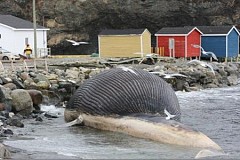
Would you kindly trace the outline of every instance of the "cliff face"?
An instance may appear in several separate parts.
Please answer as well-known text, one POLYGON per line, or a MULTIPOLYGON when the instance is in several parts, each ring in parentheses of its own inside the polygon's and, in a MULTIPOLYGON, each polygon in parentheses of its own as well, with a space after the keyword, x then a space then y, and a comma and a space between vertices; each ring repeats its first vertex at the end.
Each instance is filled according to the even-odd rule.
MULTIPOLYGON (((148 28, 152 34, 156 33, 160 28, 168 26, 202 25, 234 25, 238 26, 240 23, 240 1, 236 0, 170 0, 36 0, 36 4, 37 24, 50 28, 48 35, 48 44, 52 49, 53 54, 81 54, 97 52, 98 45, 97 38, 99 32, 103 29, 144 28, 148 28), (73 46, 64 39, 73 39, 79 41, 90 41, 90 45, 73 46)), ((32 21, 32 0, 0 0, 0 14, 9 14, 32 21)))

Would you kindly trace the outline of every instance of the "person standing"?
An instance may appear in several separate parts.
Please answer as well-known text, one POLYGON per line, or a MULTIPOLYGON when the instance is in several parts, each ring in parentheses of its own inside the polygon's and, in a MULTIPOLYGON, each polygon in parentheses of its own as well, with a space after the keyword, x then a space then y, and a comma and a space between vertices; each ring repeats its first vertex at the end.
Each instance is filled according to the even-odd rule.
POLYGON ((29 44, 27 44, 25 50, 24 48, 24 53, 27 57, 27 59, 30 59, 32 57, 30 55, 32 54, 32 50, 29 44))

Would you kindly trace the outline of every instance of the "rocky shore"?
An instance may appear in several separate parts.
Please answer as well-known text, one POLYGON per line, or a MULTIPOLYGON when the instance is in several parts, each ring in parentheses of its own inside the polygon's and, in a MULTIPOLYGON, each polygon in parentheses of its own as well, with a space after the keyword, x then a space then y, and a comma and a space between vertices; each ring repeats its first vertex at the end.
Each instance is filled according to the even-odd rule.
MULTIPOLYGON (((222 63, 213 62, 211 63, 197 60, 187 61, 179 59, 157 59, 154 64, 138 64, 140 60, 138 59, 114 59, 104 60, 96 58, 85 58, 83 59, 49 59, 48 61, 49 67, 47 72, 44 68, 44 64, 39 63, 37 71, 33 69, 26 70, 26 68, 13 70, 11 67, 5 67, 5 69, 0 72, 0 123, 1 129, 0 136, 2 140, 7 137, 15 135, 14 134, 10 127, 25 127, 21 120, 30 118, 40 122, 45 118, 58 118, 57 114, 48 113, 41 110, 41 105, 54 105, 58 107, 64 107, 65 104, 78 87, 86 80, 102 71, 110 68, 123 66, 131 68, 140 68, 163 78, 172 86, 175 91, 187 91, 185 92, 196 91, 202 89, 232 86, 237 85, 240 72, 240 63, 236 62, 222 63)), ((0 147, 0 158, 6 158, 10 157, 10 153, 2 144, 0 147)), ((149 63, 146 60, 145 63, 149 63)))

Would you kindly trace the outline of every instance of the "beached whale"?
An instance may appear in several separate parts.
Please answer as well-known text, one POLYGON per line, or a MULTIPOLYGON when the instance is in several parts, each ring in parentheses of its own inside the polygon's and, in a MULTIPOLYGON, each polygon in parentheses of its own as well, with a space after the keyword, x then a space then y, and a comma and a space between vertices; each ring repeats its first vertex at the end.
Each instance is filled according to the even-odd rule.
POLYGON ((106 70, 86 81, 79 87, 67 104, 64 115, 65 117, 65 121, 72 125, 78 123, 91 127, 99 129, 119 132, 128 134, 137 137, 149 139, 160 142, 170 144, 217 150, 222 150, 221 147, 204 134, 180 123, 181 115, 180 108, 176 94, 169 84, 159 77, 146 71, 138 69, 132 69, 124 67, 106 70))

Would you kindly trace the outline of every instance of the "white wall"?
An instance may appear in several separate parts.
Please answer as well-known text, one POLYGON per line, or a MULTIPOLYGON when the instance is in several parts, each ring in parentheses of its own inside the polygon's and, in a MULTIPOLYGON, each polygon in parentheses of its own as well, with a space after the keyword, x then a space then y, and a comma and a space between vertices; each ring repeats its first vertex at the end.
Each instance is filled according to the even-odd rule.
MULTIPOLYGON (((32 56, 34 56, 34 51, 33 46, 34 48, 34 31, 32 30, 13 30, 9 28, 1 26, 0 27, 0 32, 1 36, 0 43, 0 47, 10 51, 15 54, 22 54, 26 45, 25 44, 25 38, 28 38, 28 43, 29 43, 31 48, 33 49, 33 54, 32 56)), ((47 31, 45 30, 37 30, 37 48, 47 48, 47 31)))
POLYGON ((0 47, 1 47, 12 52, 13 52, 14 48, 15 48, 16 44, 14 36, 14 32, 9 28, 4 27, 0 26, 0 32, 1 36, 0 43, 0 47))

